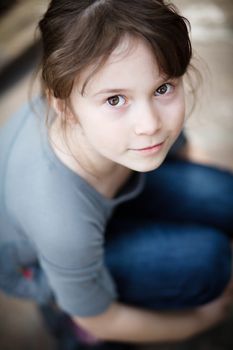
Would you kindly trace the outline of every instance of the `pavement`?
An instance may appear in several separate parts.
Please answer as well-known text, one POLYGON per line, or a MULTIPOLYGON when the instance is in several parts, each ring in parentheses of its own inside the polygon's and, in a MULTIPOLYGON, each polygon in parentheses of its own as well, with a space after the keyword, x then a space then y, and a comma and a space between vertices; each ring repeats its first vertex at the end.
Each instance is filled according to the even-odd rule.
POLYGON ((182 13, 190 20, 192 27, 191 35, 193 42, 195 55, 193 63, 199 68, 203 78, 203 83, 199 90, 196 109, 187 122, 186 127, 186 132, 189 138, 193 153, 195 159, 221 167, 233 171, 233 101, 232 97, 233 89, 233 71, 232 67, 233 51, 233 2, 226 0, 217 0, 193 1, 176 0, 175 3, 182 9, 182 13))
MULTIPOLYGON (((191 159, 209 164, 233 171, 233 118, 232 114, 233 108, 233 71, 232 67, 233 49, 233 0, 175 0, 174 2, 185 16, 189 17, 192 27, 191 35, 195 51, 194 64, 201 70, 203 77, 203 83, 199 91, 196 108, 187 121, 186 130, 190 144, 189 152, 191 159)), ((0 348, 4 350, 53 350, 56 346, 54 340, 48 333, 43 324, 41 316, 33 303, 10 298, 0 293, 0 348)), ((216 328, 190 340, 175 344, 162 344, 142 346, 137 346, 137 350, 233 350, 233 316, 225 322, 216 328)), ((27 71, 18 78, 12 86, 7 88, 0 96, 0 124, 4 123, 7 118, 18 109, 21 104, 27 101, 29 91, 36 95, 40 89, 38 79, 35 80, 31 90, 31 83, 33 79, 31 71, 27 71)), ((41 0, 38 13, 47 2, 41 0)), ((32 0, 30 6, 38 6, 38 1, 32 0)), ((191 98, 187 96, 187 104, 191 98)), ((0 30, 2 25, 1 21, 0 30)))

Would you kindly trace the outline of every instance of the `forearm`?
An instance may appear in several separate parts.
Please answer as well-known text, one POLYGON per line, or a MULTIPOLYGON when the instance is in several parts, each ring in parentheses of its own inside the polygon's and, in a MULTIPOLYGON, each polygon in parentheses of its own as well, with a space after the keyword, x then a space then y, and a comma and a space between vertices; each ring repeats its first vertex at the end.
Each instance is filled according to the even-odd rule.
POLYGON ((193 312, 163 312, 149 311, 142 309, 121 304, 122 303, 115 303, 102 315, 86 319, 76 319, 76 321, 88 331, 101 340, 131 342, 150 342, 173 341, 183 340, 193 335, 198 332, 198 322, 193 316, 193 312))

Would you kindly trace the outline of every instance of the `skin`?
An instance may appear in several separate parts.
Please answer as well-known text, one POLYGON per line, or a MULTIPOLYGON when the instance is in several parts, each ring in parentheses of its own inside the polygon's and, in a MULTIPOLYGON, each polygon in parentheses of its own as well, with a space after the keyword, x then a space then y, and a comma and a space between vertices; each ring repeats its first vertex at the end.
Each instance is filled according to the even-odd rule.
MULTIPOLYGON (((68 146, 63 140, 60 122, 63 108, 63 101, 53 98, 51 102, 58 116, 50 131, 54 151, 63 163, 83 177, 94 187, 105 196, 111 197, 115 194, 130 175, 133 170, 144 172, 154 170, 160 166, 183 127, 185 112, 185 104, 183 84, 182 78, 170 81, 161 76, 157 62, 149 47, 143 41, 130 38, 124 38, 121 43, 114 51, 101 69, 92 78, 88 83, 83 97, 81 93, 84 82, 92 70, 92 66, 85 70, 74 86, 71 96, 71 109, 65 114, 68 122, 67 135, 68 146), (152 151, 142 151, 140 149, 162 143, 152 151), (110 89, 115 91, 99 94, 100 90, 110 89)), ((219 298, 213 302, 185 313, 181 312, 173 313, 152 312, 115 303, 103 314, 91 317, 74 317, 73 319, 97 339, 139 342, 172 341, 185 339, 209 328, 226 317, 228 308, 232 301, 232 287, 219 298)))
MULTIPOLYGON (((72 108, 68 113, 69 126, 67 131, 69 146, 78 162, 68 156, 60 153, 56 150, 59 157, 70 167, 105 195, 109 197, 113 196, 128 177, 132 170, 143 172, 151 171, 159 167, 165 158, 170 148, 178 136, 183 126, 185 114, 185 102, 182 78, 167 80, 162 76, 155 58, 149 46, 142 40, 125 37, 110 56, 102 68, 91 78, 86 87, 83 96, 81 93, 82 87, 86 79, 90 74, 92 66, 85 70, 75 85, 70 97, 72 108), (141 149, 157 145, 154 149, 148 150, 141 149), (111 92, 101 92, 105 90, 111 90, 111 92), (101 187, 104 182, 105 188, 101 187)), ((61 113, 61 101, 55 101, 53 105, 58 115, 61 113)), ((53 133, 58 136, 53 138, 59 142, 59 125, 53 133)), ((64 150, 65 146, 60 144, 60 149, 64 150)))

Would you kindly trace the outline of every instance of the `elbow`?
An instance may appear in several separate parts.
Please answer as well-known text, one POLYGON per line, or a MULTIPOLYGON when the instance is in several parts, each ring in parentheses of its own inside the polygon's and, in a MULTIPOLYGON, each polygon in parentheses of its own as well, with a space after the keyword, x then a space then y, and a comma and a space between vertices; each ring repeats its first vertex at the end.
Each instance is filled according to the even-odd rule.
POLYGON ((103 340, 101 337, 99 330, 89 324, 85 319, 78 317, 73 317, 73 320, 77 329, 77 333, 78 335, 80 330, 82 334, 83 334, 85 338, 96 340, 103 340))
POLYGON ((113 327, 114 328, 115 321, 117 317, 118 311, 118 307, 116 303, 114 303, 110 305, 110 306, 105 312, 97 316, 85 317, 74 316, 73 319, 74 321, 77 325, 77 327, 81 328, 91 336, 96 339, 102 341, 108 341, 115 340, 111 338, 112 328, 113 327))
POLYGON ((110 340, 106 338, 108 333, 105 326, 98 322, 98 320, 93 317, 83 318, 85 317, 73 317, 73 322, 74 320, 76 327, 77 325, 77 334, 79 329, 81 329, 82 333, 87 339, 94 343, 100 341, 105 341, 110 340))

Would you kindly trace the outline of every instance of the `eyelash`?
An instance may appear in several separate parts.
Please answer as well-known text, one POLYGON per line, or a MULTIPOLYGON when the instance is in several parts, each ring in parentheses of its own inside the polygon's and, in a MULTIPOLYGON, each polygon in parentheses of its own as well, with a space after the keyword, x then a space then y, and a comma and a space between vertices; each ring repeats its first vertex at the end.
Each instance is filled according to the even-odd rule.
MULTIPOLYGON (((109 102, 110 100, 114 98, 119 97, 123 98, 126 101, 127 100, 125 96, 121 95, 114 95, 110 97, 106 99, 106 101, 109 106, 115 108, 119 108, 123 106, 121 105, 122 106, 116 105, 111 105, 109 102)), ((157 91, 163 87, 167 85, 169 85, 173 92, 174 86, 175 88, 174 84, 170 83, 165 83, 161 85, 156 91, 157 91)), ((160 96, 167 95, 167 93, 163 93, 165 94, 155 95, 155 97, 160 96)), ((169 91, 168 94, 170 93, 169 91)))
MULTIPOLYGON (((171 86, 169 87, 173 89, 174 89, 174 85, 171 83, 165 83, 161 85, 156 91, 157 91, 161 88, 167 85, 171 86)), ((158 96, 161 96, 166 95, 164 94, 160 95, 158 96)))

